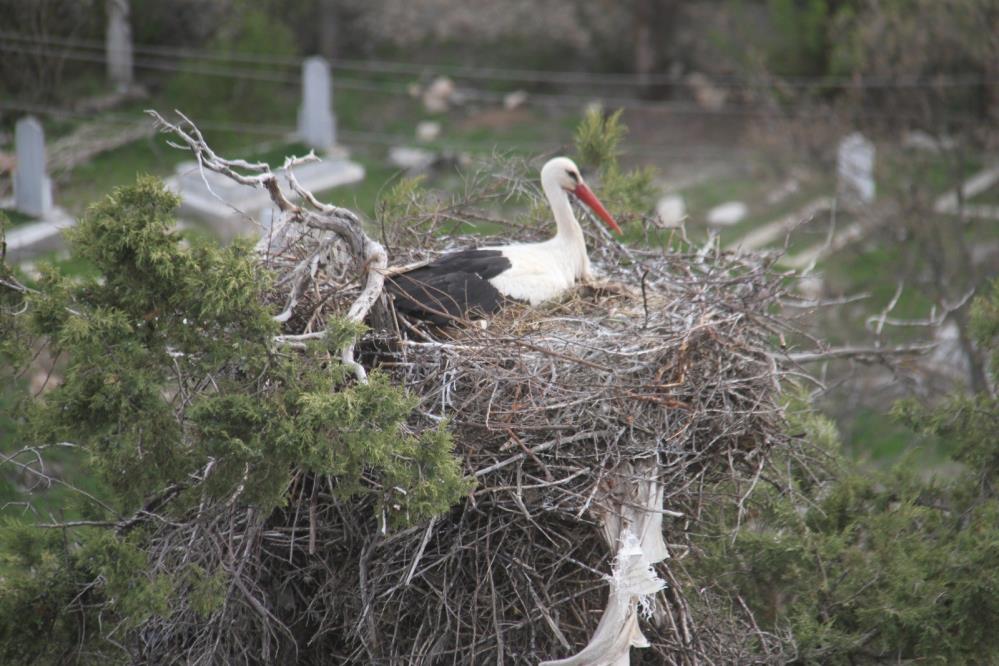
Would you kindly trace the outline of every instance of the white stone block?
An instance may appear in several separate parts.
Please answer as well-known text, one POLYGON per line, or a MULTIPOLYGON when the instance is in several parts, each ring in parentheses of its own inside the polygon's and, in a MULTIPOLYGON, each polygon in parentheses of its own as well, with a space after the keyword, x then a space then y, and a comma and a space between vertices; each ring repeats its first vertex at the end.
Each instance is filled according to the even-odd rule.
POLYGON ((667 195, 658 200, 656 207, 656 212, 662 227, 676 227, 681 226, 687 214, 686 209, 685 202, 682 196, 678 195, 667 195))
POLYGON ((733 201, 721 204, 711 209, 707 215, 707 222, 713 226, 731 226, 737 224, 745 218, 748 212, 746 204, 740 201, 733 201))
POLYGON ((874 178, 875 148, 873 144, 858 132, 854 132, 843 139, 838 147, 837 156, 837 172, 839 189, 840 193, 849 199, 858 201, 862 203, 872 203, 875 199, 875 183, 874 178))
POLYGON ((46 215, 52 208, 52 189, 51 182, 46 173, 45 160, 44 130, 38 120, 29 116, 17 121, 15 133, 16 153, 16 169, 14 175, 14 192, 16 209, 24 214, 39 217, 46 215))
POLYGON ((329 151, 336 144, 336 133, 335 118, 332 108, 332 82, 330 69, 326 60, 320 57, 311 57, 303 60, 302 81, 302 103, 299 109, 298 122, 298 134, 307 145, 321 151, 329 151))

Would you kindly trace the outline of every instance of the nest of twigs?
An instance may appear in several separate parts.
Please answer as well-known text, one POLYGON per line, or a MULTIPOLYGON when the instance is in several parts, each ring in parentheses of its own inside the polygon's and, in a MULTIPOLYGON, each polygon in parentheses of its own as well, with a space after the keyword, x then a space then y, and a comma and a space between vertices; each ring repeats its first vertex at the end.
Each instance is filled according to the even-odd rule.
MULTIPOLYGON (((537 308, 512 306, 483 329, 475 325, 433 330, 386 311, 361 358, 367 368, 379 366, 421 399, 410 426, 417 430, 447 422, 474 488, 464 505, 424 525, 384 535, 379 519, 358 522, 367 507, 342 507, 332 500, 318 508, 319 561, 306 567, 323 582, 314 589, 315 624, 309 631, 329 642, 336 657, 350 663, 530 663, 570 656, 587 644, 606 606, 614 556, 599 528, 625 488, 651 476, 663 487, 663 528, 673 556, 656 567, 666 585, 641 628, 652 644, 646 655, 654 663, 745 663, 781 660, 782 641, 754 629, 749 618, 728 616, 725 623, 696 612, 712 600, 684 598, 689 586, 673 561, 686 553, 688 531, 707 501, 738 502, 758 478, 771 448, 786 441, 779 399, 781 369, 773 346, 782 326, 774 314, 781 288, 763 262, 705 253, 682 254, 632 250, 600 235, 588 239, 601 284, 581 286, 566 298, 537 308)), ((325 316, 345 314, 359 290, 355 271, 336 261, 319 268, 288 319, 289 336, 322 329, 325 316)), ((332 242, 334 257, 350 254, 321 233, 310 232, 291 242, 274 266, 302 266, 324 242, 332 242)), ((424 245, 394 258, 397 265, 443 249, 429 235, 424 245)), ((449 246, 473 246, 476 239, 451 239, 449 246)))
MULTIPOLYGON (((381 287, 387 251, 366 235, 353 213, 312 201, 309 211, 287 203, 269 170, 249 180, 268 188, 283 213, 281 223, 257 245, 262 262, 277 275, 271 296, 285 329, 279 341, 293 348, 321 335, 331 318, 366 318, 372 332, 341 356, 360 382, 377 366, 420 399, 407 426, 415 432, 447 423, 472 489, 463 503, 427 522, 393 532, 370 496, 343 502, 334 491, 335 480, 301 473, 290 488, 287 507, 265 518, 231 503, 200 511, 193 528, 162 526, 155 551, 164 562, 195 550, 239 553, 236 583, 250 603, 227 605, 207 619, 187 610, 142 627, 142 658, 148 661, 395 664, 530 664, 574 656, 587 646, 608 608, 621 562, 615 542, 643 514, 658 540, 666 557, 651 560, 663 590, 643 597, 640 627, 650 646, 631 655, 645 663, 755 663, 784 661, 791 643, 759 630, 748 610, 714 609, 719 601, 683 571, 692 532, 708 502, 741 506, 759 479, 771 450, 788 444, 780 403, 781 356, 775 346, 785 328, 778 315, 782 284, 761 258, 724 255, 711 246, 688 252, 631 249, 590 228, 587 246, 601 284, 581 286, 565 298, 536 308, 513 306, 482 328, 474 325, 432 330, 396 315, 381 287)), ((446 249, 438 234, 409 232, 405 251, 388 248, 394 265, 406 264, 446 249)), ((200 135, 185 138, 210 168, 225 172, 231 164, 203 151, 200 135)), ((450 239, 448 247, 476 245, 476 239, 450 239)))

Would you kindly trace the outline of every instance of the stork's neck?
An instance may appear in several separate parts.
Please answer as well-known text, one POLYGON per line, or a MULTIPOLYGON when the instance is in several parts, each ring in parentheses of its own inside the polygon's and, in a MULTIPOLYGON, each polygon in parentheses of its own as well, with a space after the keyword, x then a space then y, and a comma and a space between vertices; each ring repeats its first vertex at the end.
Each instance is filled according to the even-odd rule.
POLYGON ((542 187, 549 201, 557 226, 557 231, 554 237, 546 243, 552 245, 564 259, 563 267, 569 272, 571 281, 581 278, 590 280, 590 265, 583 233, 573 211, 568 194, 563 188, 556 183, 543 182, 542 187))
POLYGON ((553 214, 557 224, 557 232, 555 238, 569 245, 577 248, 585 254, 585 242, 582 230, 575 216, 570 203, 568 193, 556 183, 543 183, 543 188, 552 209, 553 214))

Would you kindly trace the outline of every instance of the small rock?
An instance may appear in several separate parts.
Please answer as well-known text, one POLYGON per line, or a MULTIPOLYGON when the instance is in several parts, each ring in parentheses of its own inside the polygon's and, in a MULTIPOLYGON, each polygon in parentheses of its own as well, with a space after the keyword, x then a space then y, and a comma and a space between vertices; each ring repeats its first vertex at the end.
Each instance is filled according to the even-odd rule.
POLYGON ((708 213, 706 218, 708 223, 713 226, 730 226, 736 224, 744 219, 748 212, 747 205, 740 201, 734 201, 721 204, 711 209, 708 213))
POLYGON ((876 146, 859 132, 853 132, 842 139, 837 150, 837 187, 839 194, 843 196, 848 204, 868 204, 874 201, 876 196, 876 186, 874 178, 876 146))
POLYGON ((708 77, 703 74, 694 72, 687 77, 687 82, 690 86, 696 103, 702 108, 709 111, 719 111, 724 107, 728 96, 728 91, 715 85, 708 77))
POLYGON ((432 141, 439 137, 442 129, 441 123, 434 121, 421 121, 416 128, 416 136, 419 141, 425 142, 432 141))
POLYGON ((936 330, 934 337, 935 347, 930 351, 928 359, 935 369, 946 375, 956 378, 963 378, 968 376, 969 368, 968 359, 960 344, 960 331, 957 325, 952 321, 948 321, 936 330))
POLYGON ((802 295, 808 298, 815 299, 821 298, 824 292, 824 282, 822 278, 812 273, 798 278, 798 289, 802 295))
POLYGON ((776 188, 767 194, 766 200, 769 205, 776 205, 783 201, 800 190, 800 184, 798 180, 792 177, 787 179, 776 188))
POLYGON ((30 260, 28 261, 24 261, 19 264, 20 269, 29 280, 37 280, 41 278, 41 272, 36 263, 30 260))
POLYGON ((661 227, 680 227, 687 216, 685 202, 682 196, 678 195, 668 195, 659 199, 656 205, 656 211, 661 227))
POLYGON ((455 86, 452 80, 447 77, 438 77, 431 83, 423 93, 422 101, 426 110, 432 113, 439 113, 447 110, 452 97, 455 93, 455 86))
POLYGON ((503 105, 506 110, 514 110, 524 105, 528 98, 528 93, 523 90, 517 90, 504 96, 503 105))
POLYGON ((417 99, 421 97, 422 91, 421 86, 417 83, 413 82, 407 85, 407 94, 412 98, 417 99))
POLYGON ((412 171, 419 171, 427 168, 433 164, 436 159, 436 155, 431 151, 420 148, 401 146, 391 148, 388 155, 390 163, 397 167, 412 171))
POLYGON ((906 148, 926 152, 937 153, 944 149, 948 149, 954 147, 954 140, 948 137, 936 137, 926 132, 919 130, 915 130, 904 133, 902 140, 902 146, 906 148))

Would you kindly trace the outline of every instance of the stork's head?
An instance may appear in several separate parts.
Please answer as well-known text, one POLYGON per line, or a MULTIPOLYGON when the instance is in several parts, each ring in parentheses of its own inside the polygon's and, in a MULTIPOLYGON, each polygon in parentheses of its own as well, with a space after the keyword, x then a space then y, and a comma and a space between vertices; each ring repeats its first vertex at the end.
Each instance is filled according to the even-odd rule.
POLYGON ((541 180, 546 189, 554 185, 561 189, 571 193, 577 197, 592 210, 616 233, 621 234, 622 230, 610 214, 604 207, 583 180, 578 168, 572 160, 566 157, 557 157, 548 161, 541 170, 541 180))

